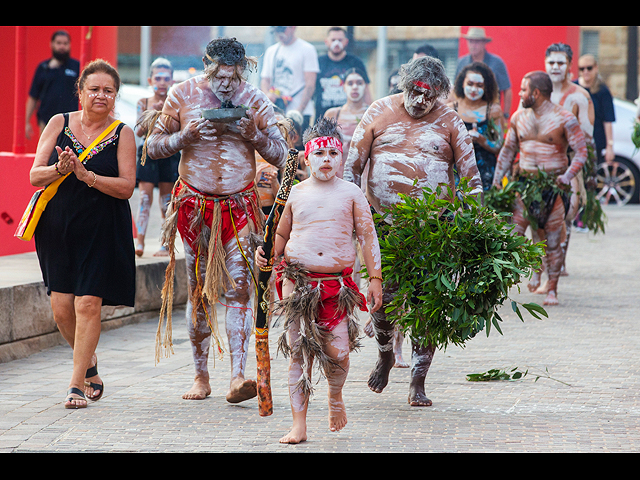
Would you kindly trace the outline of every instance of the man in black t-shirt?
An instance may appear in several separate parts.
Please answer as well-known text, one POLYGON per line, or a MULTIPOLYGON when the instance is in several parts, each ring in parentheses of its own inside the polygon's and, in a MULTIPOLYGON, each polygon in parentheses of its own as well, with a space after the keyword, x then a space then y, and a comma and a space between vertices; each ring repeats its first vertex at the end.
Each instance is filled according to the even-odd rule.
POLYGON ((33 135, 33 130, 29 121, 36 110, 40 133, 52 117, 57 114, 78 111, 78 98, 76 92, 76 83, 79 77, 80 61, 70 58, 71 44, 70 35, 65 31, 56 31, 53 35, 51 41, 52 58, 41 62, 36 69, 27 101, 26 110, 26 128, 25 133, 29 140, 33 135))
POLYGON ((329 49, 327 55, 319 58, 320 73, 318 73, 315 99, 316 113, 316 119, 323 117, 325 112, 330 108, 343 106, 347 100, 343 87, 344 74, 352 68, 357 68, 364 73, 367 86, 365 93, 365 102, 371 104, 371 96, 369 88, 370 80, 365 66, 362 60, 346 51, 348 44, 347 32, 341 27, 332 27, 329 31, 325 43, 329 49))

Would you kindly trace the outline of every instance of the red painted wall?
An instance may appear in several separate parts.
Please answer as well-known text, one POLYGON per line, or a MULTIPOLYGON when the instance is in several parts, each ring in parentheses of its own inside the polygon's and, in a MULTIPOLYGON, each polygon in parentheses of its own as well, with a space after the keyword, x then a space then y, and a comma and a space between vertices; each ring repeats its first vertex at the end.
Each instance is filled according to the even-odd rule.
MULTIPOLYGON (((37 146, 37 139, 27 141, 24 136, 24 118, 27 94, 37 65, 51 56, 50 43, 52 34, 57 30, 66 29, 72 37, 72 56, 84 64, 96 58, 102 58, 117 66, 117 26, 19 26, 0 26, 0 55, 10 75, 0 75, 0 108, 2 119, 0 131, 0 256, 24 253, 34 251, 34 243, 19 241, 13 237, 16 227, 29 200, 36 189, 29 184, 29 173, 37 146), (17 32, 22 34, 21 45, 17 39, 17 32)), ((33 121, 33 131, 38 132, 34 114, 33 121)))
MULTIPOLYGON (((545 70, 544 62, 546 49, 551 44, 561 42, 570 45, 574 51, 573 69, 574 77, 577 78, 577 60, 580 54, 580 26, 482 26, 486 31, 488 37, 493 39, 487 46, 487 51, 500 57, 505 61, 510 75, 513 92, 513 102, 510 113, 516 112, 519 102, 519 94, 522 78, 528 73, 535 70, 545 70)), ((460 40, 460 55, 468 55, 468 49, 465 40, 460 40)), ((463 26, 461 30, 463 35, 467 33, 469 26, 463 26)))

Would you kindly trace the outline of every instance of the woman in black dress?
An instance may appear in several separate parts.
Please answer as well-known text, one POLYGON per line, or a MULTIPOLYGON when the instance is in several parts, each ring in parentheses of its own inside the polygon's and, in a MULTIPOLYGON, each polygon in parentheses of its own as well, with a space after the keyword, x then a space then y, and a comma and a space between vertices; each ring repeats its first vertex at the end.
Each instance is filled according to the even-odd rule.
POLYGON ((135 290, 135 262, 131 213, 128 201, 134 191, 136 179, 136 146, 133 130, 122 123, 89 152, 84 164, 77 159, 115 120, 111 115, 120 86, 120 79, 116 70, 104 60, 96 60, 87 66, 77 82, 81 111, 58 115, 51 119, 40 140, 31 174, 31 185, 42 187, 50 184, 61 176, 71 173, 64 181, 44 212, 35 232, 36 248, 47 292, 50 296, 54 319, 62 335, 73 349, 74 366, 65 408, 86 408, 88 399, 98 401, 104 393, 104 385, 98 374, 96 352, 101 330, 101 309, 103 305, 134 306, 135 290))

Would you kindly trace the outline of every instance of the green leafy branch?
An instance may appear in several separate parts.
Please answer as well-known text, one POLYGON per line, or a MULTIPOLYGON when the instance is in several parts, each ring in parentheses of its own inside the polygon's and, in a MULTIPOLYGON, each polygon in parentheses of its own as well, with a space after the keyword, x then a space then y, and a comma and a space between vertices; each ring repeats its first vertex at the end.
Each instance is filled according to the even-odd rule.
MULTIPOLYGON (((538 229, 538 221, 532 211, 541 212, 554 205, 547 205, 547 200, 555 201, 555 194, 566 195, 571 195, 571 186, 557 186, 556 176, 539 169, 536 173, 522 173, 519 179, 510 182, 502 189, 493 188, 485 194, 485 205, 497 212, 513 212, 517 198, 521 199, 525 207, 523 213, 524 217, 530 222, 532 229, 538 229)), ((586 190, 586 200, 582 212, 582 222, 593 234, 604 233, 607 218, 598 199, 596 190, 597 184, 595 177, 597 159, 593 147, 589 144, 587 160, 583 169, 583 174, 586 190)))
MULTIPOLYGON (((488 337, 493 327, 501 334, 499 309, 509 298, 509 291, 539 268, 544 252, 544 243, 534 244, 527 238, 516 233, 508 220, 510 216, 482 206, 477 198, 471 195, 467 180, 462 178, 457 195, 449 188, 424 189, 422 197, 401 196, 401 201, 386 211, 384 216, 377 216, 380 226, 380 242, 386 288, 395 290, 396 294, 386 309, 389 319, 398 325, 408 337, 423 344, 444 348, 451 344, 461 346, 484 330, 488 337)), ((547 315, 543 308, 535 304, 522 305, 512 301, 512 307, 522 320, 521 306, 535 318, 547 315)))
POLYGON ((550 374, 548 369, 546 366, 544 373, 534 374, 530 374, 529 369, 523 371, 516 367, 508 370, 493 369, 483 373, 470 374, 466 377, 469 382, 481 382, 504 381, 514 381, 523 380, 528 376, 535 377, 534 383, 538 381, 541 378, 552 380, 567 386, 571 386, 570 384, 554 378, 550 374))

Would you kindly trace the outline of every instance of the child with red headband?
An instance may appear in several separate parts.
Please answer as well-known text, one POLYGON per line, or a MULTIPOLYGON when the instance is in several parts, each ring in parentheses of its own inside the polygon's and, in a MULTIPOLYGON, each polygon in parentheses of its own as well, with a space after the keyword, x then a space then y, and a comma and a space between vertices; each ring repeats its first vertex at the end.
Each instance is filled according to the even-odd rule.
MULTIPOLYGON (((382 305, 381 256, 376 232, 369 205, 362 191, 354 184, 344 181, 336 175, 342 163, 342 143, 336 120, 322 117, 305 135, 305 161, 311 172, 311 177, 293 188, 278 228, 274 255, 284 254, 284 262, 276 269, 277 277, 276 284, 286 320, 284 327, 285 332, 279 343, 280 350, 290 358, 289 375, 289 386, 294 428, 279 442, 287 444, 297 444, 307 440, 306 414, 311 393, 311 370, 315 359, 329 384, 329 426, 331 431, 338 432, 346 426, 347 418, 342 392, 349 368, 349 353, 358 347, 359 328, 355 318, 356 307, 366 312, 368 302, 375 313, 382 305), (356 254, 352 240, 354 230, 361 247, 370 282, 367 299, 362 295, 352 278, 356 254)), ((259 266, 267 264, 262 248, 258 248, 256 259, 259 266)))

